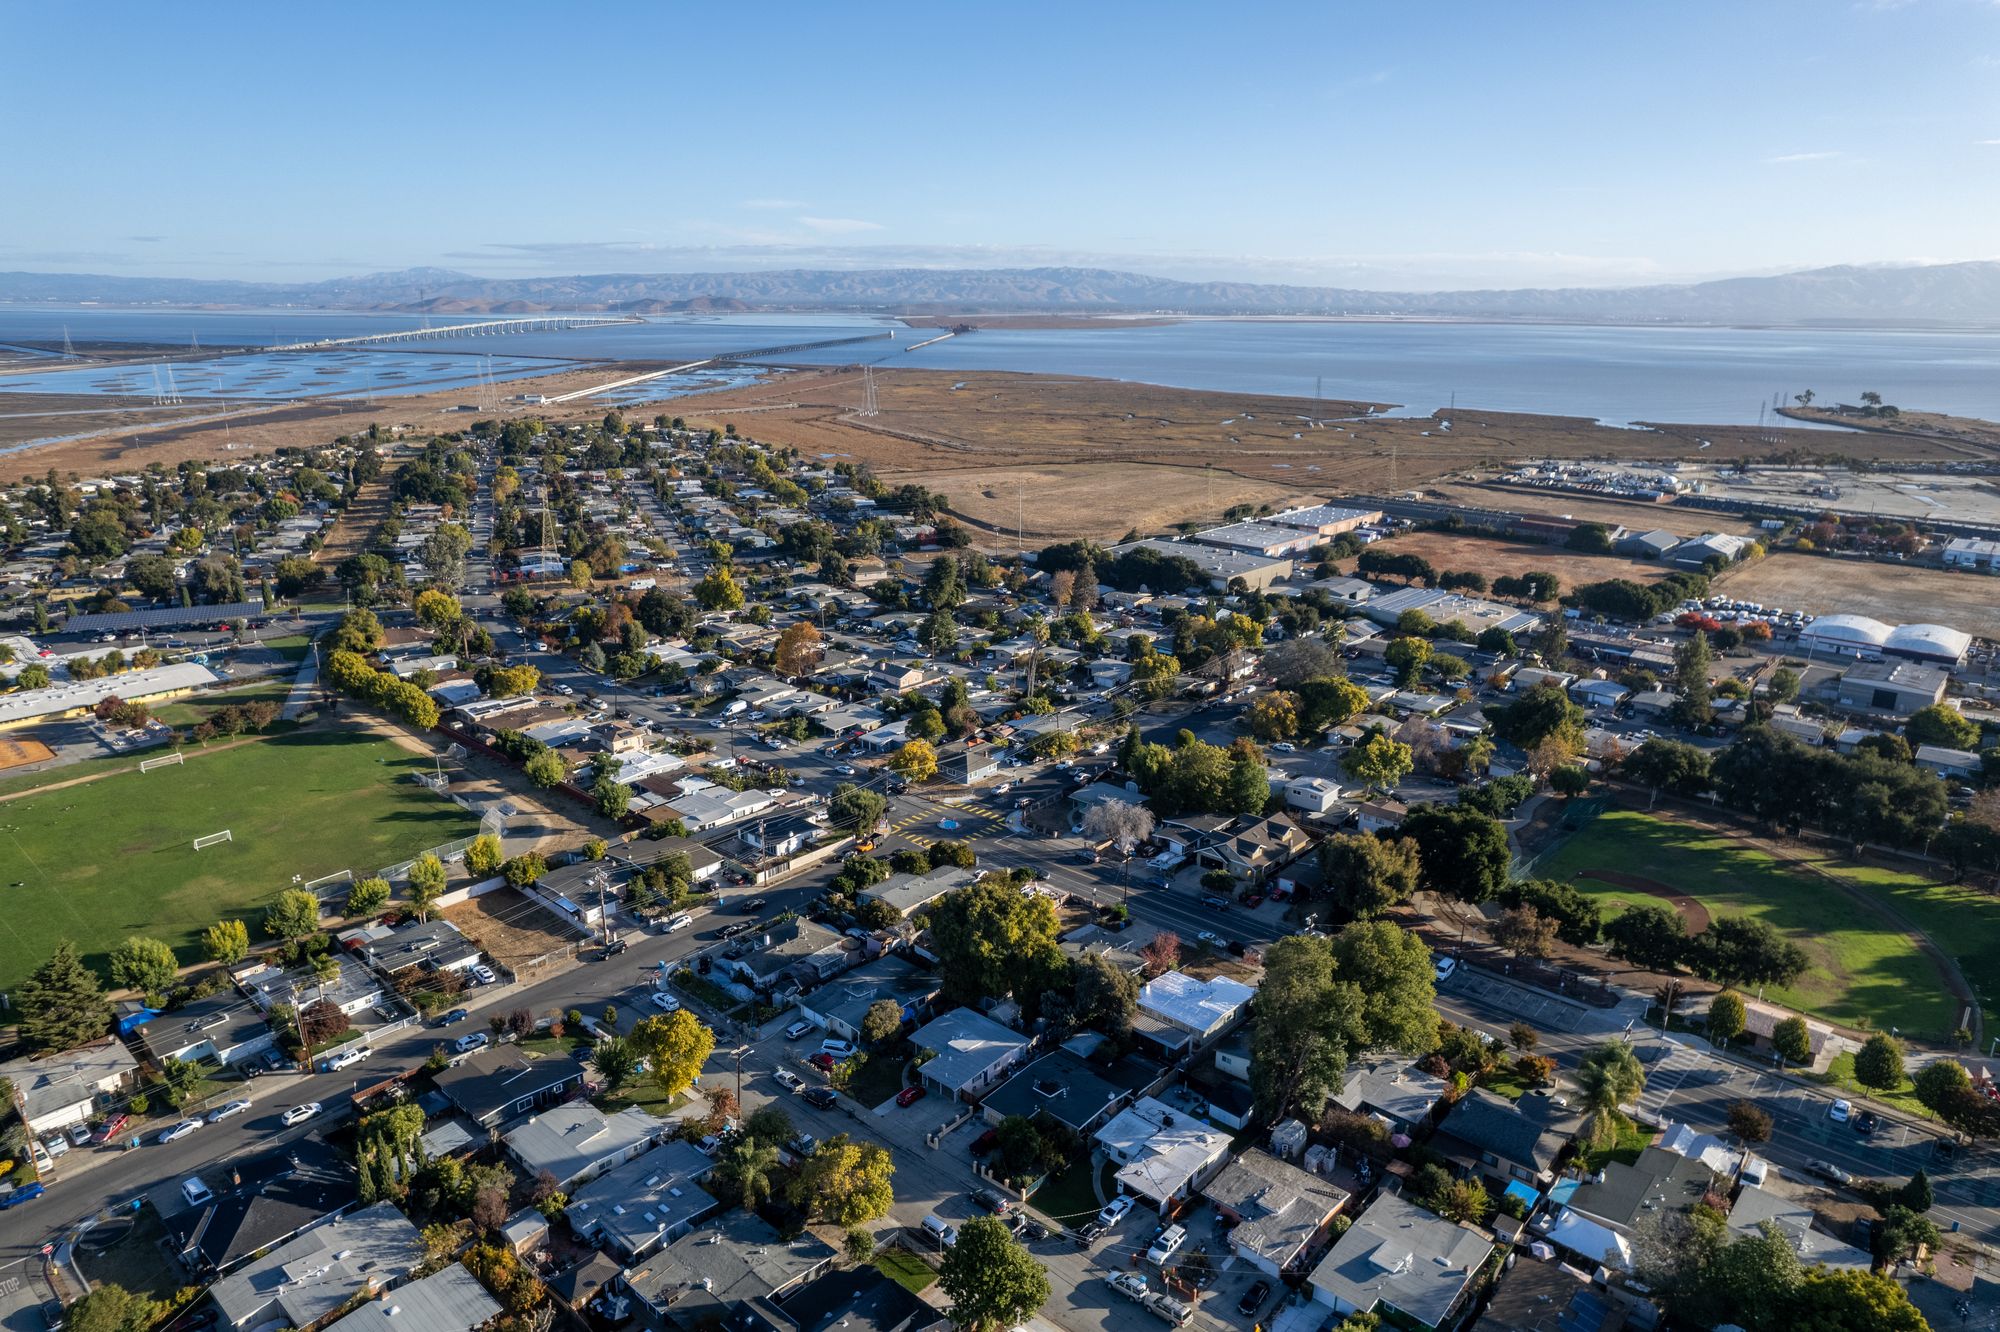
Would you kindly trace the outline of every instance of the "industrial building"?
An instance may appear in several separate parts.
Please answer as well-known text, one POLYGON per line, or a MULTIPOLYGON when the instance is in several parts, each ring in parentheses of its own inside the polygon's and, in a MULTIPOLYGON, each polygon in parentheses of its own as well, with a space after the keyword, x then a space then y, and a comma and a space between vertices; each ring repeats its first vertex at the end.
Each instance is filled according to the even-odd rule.
POLYGON ((1843 709, 1901 718, 1943 701, 1948 674, 1941 668, 1910 661, 1866 661, 1858 663, 1843 674, 1837 686, 1837 703, 1843 709))
POLYGON ((1153 538, 1148 538, 1111 548, 1114 555, 1144 547, 1164 557, 1184 558, 1191 561, 1206 575, 1217 590, 1225 590, 1231 580, 1240 576, 1252 589, 1263 590, 1292 573, 1292 560, 1271 558, 1256 554, 1215 546, 1153 538))
POLYGON ((1971 635, 1947 626, 1926 623, 1892 626, 1866 616, 1846 614, 1819 615, 1799 632, 1798 649, 1809 655, 1821 652, 1870 660, 1895 657, 1949 667, 1962 663, 1971 645, 1971 635))

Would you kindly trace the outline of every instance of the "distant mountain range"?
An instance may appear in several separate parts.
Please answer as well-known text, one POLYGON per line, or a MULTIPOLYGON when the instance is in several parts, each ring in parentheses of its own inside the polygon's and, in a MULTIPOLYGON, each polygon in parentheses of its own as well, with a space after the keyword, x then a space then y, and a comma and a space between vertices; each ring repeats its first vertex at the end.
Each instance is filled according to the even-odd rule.
POLYGON ((1114 271, 1083 268, 810 270, 667 274, 613 274, 550 278, 482 278, 446 269, 424 268, 299 284, 13 272, 0 273, 0 301, 334 308, 437 313, 528 313, 577 310, 664 313, 691 311, 854 311, 900 313, 1116 313, 1393 316, 1710 324, 2000 324, 2000 261, 1978 261, 1924 266, 1848 266, 1680 285, 1433 292, 1388 292, 1266 284, 1179 281, 1114 271))

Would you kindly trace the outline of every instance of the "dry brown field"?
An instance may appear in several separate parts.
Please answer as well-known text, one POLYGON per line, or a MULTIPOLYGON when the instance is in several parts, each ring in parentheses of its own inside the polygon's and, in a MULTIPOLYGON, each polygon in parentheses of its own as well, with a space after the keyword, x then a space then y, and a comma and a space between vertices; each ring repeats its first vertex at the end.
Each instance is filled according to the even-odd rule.
MULTIPOLYGON (((1377 543, 1374 549, 1419 555, 1440 570, 1476 571, 1485 575, 1490 582, 1494 577, 1541 571, 1557 575, 1565 591, 1584 583, 1621 578, 1644 584, 1655 581, 1669 571, 1658 563, 1611 556, 1582 554, 1542 543, 1509 541, 1464 534, 1430 531, 1411 531, 1377 543)), ((1355 561, 1341 561, 1343 572, 1353 573, 1355 561)))
POLYGON ((1713 591, 1730 597, 1819 614, 1838 612, 1870 616, 1889 624, 1921 622, 1942 623, 1986 639, 2000 639, 2000 579, 1986 575, 1822 555, 1778 552, 1750 565, 1736 568, 1714 584, 1713 591))
POLYGON ((1528 515, 1559 516, 1623 526, 1636 531, 1665 530, 1685 537, 1711 532, 1750 534, 1754 526, 1740 515, 1680 507, 1667 503, 1649 503, 1582 494, 1483 484, 1447 479, 1423 486, 1425 499, 1528 515))
POLYGON ((1214 469, 1143 464, 1085 463, 1067 466, 1028 464, 1019 466, 930 471, 922 483, 950 497, 952 510, 981 532, 978 545, 1008 551, 1023 543, 1031 550, 1055 540, 1081 537, 1108 543, 1135 529, 1148 535, 1243 504, 1291 504, 1302 498, 1296 490, 1214 469))

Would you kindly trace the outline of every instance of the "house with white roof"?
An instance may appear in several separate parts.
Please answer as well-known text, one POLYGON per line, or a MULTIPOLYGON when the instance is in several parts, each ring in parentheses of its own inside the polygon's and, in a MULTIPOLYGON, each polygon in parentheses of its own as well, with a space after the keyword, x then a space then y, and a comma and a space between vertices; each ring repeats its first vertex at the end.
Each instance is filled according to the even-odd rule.
POLYGON ((1163 1212, 1197 1192, 1226 1161, 1231 1143, 1230 1136, 1182 1108, 1171 1107, 1151 1097, 1143 1097, 1098 1129, 1093 1138, 1111 1160, 1120 1165, 1116 1178, 1121 1190, 1147 1200, 1163 1212))
POLYGON ((1000 1081, 1001 1077, 1024 1058, 1030 1046, 1027 1038, 973 1009, 959 1008, 947 1011, 916 1031, 911 1039, 917 1049, 937 1052, 917 1068, 921 1080, 951 1097, 973 1101, 1000 1081))
POLYGON ((1199 1039, 1207 1039, 1220 1033, 1240 1017, 1255 994, 1254 988, 1224 976, 1199 981, 1181 972, 1168 972, 1141 987, 1138 998, 1138 1008, 1199 1039))
POLYGON ((1464 1303, 1476 1275, 1492 1251, 1492 1243, 1470 1227, 1443 1219, 1404 1200, 1400 1194, 1386 1193, 1378 1197, 1334 1245, 1310 1275, 1314 1301, 1331 1309, 1336 1317, 1376 1311, 1396 1326, 1434 1329, 1446 1324, 1464 1303))

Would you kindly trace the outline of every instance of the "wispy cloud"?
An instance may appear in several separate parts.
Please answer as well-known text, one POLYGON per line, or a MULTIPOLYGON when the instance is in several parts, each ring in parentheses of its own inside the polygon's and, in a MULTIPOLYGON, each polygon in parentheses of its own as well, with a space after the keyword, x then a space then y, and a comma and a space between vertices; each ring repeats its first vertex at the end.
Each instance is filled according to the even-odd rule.
POLYGON ((1974 141, 1974 146, 1995 147, 2000 147, 2000 138, 1987 138, 1974 141))
POLYGON ((805 208, 810 205, 802 201, 779 198, 755 198, 741 201, 740 206, 746 209, 791 211, 805 208))
POLYGON ((856 219, 802 216, 797 219, 799 224, 816 233, 830 235, 841 235, 883 230, 882 225, 871 221, 856 219))
POLYGON ((166 237, 158 235, 135 235, 125 238, 129 241, 139 243, 159 243, 165 241, 166 237))
POLYGON ((1766 164, 1792 164, 1831 160, 1844 156, 1840 151, 1810 151, 1778 155, 1766 158, 1766 164))

